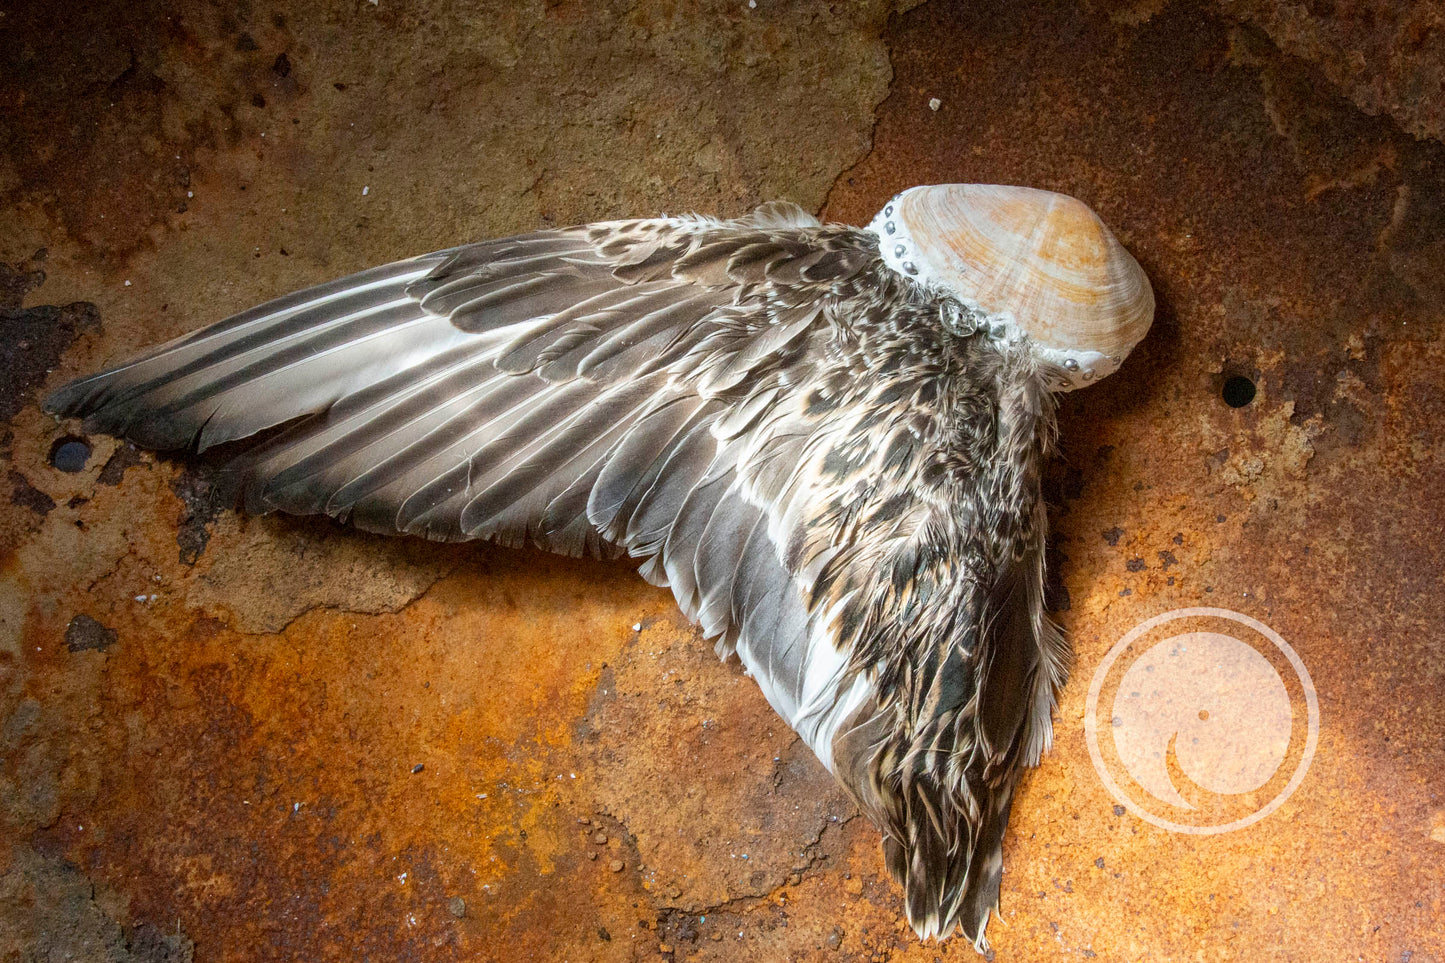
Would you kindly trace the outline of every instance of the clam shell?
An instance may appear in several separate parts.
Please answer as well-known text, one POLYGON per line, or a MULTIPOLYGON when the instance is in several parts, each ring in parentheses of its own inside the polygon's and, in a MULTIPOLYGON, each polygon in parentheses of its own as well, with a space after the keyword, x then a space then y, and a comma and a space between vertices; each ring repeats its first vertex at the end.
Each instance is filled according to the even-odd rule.
POLYGON ((894 226, 882 242, 887 254, 903 251, 894 267, 994 314, 1012 315, 1012 321, 1057 364, 1070 357, 1107 359, 1098 377, 1110 372, 1145 335, 1153 318, 1154 297, 1144 271, 1088 206, 1066 195, 1022 187, 986 185, 939 185, 911 189, 892 201, 877 224, 894 226))

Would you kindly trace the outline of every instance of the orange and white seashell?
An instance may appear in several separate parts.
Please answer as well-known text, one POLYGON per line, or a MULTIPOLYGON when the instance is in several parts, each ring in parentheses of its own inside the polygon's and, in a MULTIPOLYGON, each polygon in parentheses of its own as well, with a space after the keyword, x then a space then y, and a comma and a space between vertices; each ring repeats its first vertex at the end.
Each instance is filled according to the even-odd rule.
POLYGON ((1039 361, 1059 370, 1049 372, 1056 387, 1068 391, 1113 373, 1150 327, 1154 310, 1153 291, 1141 267, 1088 206, 1071 196, 1024 187, 958 184, 915 187, 896 196, 868 226, 879 237, 881 254, 889 267, 939 293, 954 297, 970 314, 964 330, 986 323, 994 336, 1013 340, 1025 335, 1039 361))

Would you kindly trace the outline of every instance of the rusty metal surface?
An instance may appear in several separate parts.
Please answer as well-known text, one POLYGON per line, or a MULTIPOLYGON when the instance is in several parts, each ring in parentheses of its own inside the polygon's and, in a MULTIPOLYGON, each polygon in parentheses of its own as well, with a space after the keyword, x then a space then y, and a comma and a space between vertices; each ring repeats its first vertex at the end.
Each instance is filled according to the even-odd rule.
POLYGON ((1405 131, 1421 138, 1440 139, 1445 133, 1445 10, 1439 2, 1389 0, 1343 3, 1326 0, 1302 4, 1273 0, 1221 0, 1220 7, 1229 14, 1259 25, 1286 54, 1308 60, 1362 110, 1371 115, 1385 114, 1395 119, 1405 131))
POLYGON ((871 829, 735 666, 720 664, 669 601, 623 566, 364 536, 321 521, 240 518, 209 503, 205 466, 181 466, 94 437, 82 471, 58 471, 49 454, 68 431, 35 410, 36 390, 283 290, 392 257, 546 223, 683 207, 731 213, 767 196, 788 196, 858 224, 905 185, 989 180, 1063 190, 1092 203, 1147 268, 1160 299, 1157 327, 1116 377, 1064 401, 1061 456, 1050 477, 1058 612, 1079 653, 1050 756, 1022 789, 1005 854, 1003 923, 989 932, 999 958, 1445 960, 1445 645, 1442 641, 1445 157, 1440 144, 1357 108, 1329 71, 1281 52, 1265 31, 1189 3, 1104 6, 931 3, 884 21, 886 8, 734 5, 696 13, 661 5, 411 9, 384 1, 375 8, 87 8, 62 30, 21 8, 0 22, 26 39, 0 63, 0 106, 12 120, 0 146, 0 306, 14 366, 0 456, 12 496, 0 511, 0 960, 40 947, 102 960, 415 959, 973 959, 965 944, 922 945, 906 930, 871 829), (1267 820, 1223 837, 1169 834, 1118 810, 1091 767, 1081 725, 1089 677, 1113 642, 1148 615, 1208 603, 1261 618, 1295 645, 1318 687, 1322 723, 1315 763, 1294 797, 1267 820), (1257 398, 1235 410, 1219 397, 1230 374, 1256 381, 1257 398))

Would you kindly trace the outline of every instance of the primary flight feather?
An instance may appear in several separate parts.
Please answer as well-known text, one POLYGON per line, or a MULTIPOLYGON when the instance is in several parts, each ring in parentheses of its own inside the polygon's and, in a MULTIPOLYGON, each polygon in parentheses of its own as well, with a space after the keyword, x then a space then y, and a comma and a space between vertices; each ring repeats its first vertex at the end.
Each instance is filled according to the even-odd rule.
POLYGON ((898 195, 867 229, 823 224, 793 205, 770 204, 737 221, 681 217, 599 223, 474 244, 399 262, 277 299, 53 393, 46 408, 151 449, 198 449, 241 442, 227 470, 249 512, 325 513, 368 530, 532 546, 569 555, 635 556, 646 579, 669 588, 724 656, 735 652, 769 700, 882 831, 887 865, 904 886, 907 917, 922 937, 962 932, 980 951, 999 892, 1004 832, 1017 776, 1048 747, 1055 694, 1066 676, 1068 649, 1042 608, 1045 522, 1039 479, 1053 436, 1054 394, 1111 373, 1149 327, 1154 302, 1144 274, 1093 213, 1073 198, 1021 188, 947 184, 898 195))

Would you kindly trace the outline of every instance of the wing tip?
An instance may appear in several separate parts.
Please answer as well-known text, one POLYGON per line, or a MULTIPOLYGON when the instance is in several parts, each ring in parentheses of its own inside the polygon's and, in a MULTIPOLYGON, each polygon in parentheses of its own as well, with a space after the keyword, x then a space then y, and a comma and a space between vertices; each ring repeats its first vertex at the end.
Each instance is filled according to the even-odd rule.
MULTIPOLYGON (((906 872, 901 875, 891 860, 889 870, 905 885, 905 913, 912 928, 921 940, 945 941, 959 934, 981 955, 990 956, 990 945, 985 933, 991 918, 999 913, 998 875, 996 871, 987 878, 976 878, 974 873, 967 870, 963 886, 950 893, 956 886, 943 877, 906 872)), ((971 855, 1001 867, 1001 853, 981 853, 976 850, 971 855)), ((898 847, 897 851, 902 857, 905 847, 898 847)))
POLYGON ((95 391, 86 389, 104 375, 92 375, 85 377, 74 379, 44 395, 39 404, 40 410, 45 413, 59 418, 88 416, 94 409, 93 400, 95 391))
POLYGON ((852 723, 835 741, 836 774, 883 835, 884 860, 890 875, 903 886, 905 916, 920 939, 946 940, 959 933, 982 955, 990 954, 986 931, 991 915, 998 913, 1003 865, 1003 842, 1011 806, 1014 782, 1010 773, 999 784, 990 784, 970 775, 957 785, 929 766, 904 771, 888 763, 890 735, 887 713, 869 714, 866 704, 856 713, 852 723))

